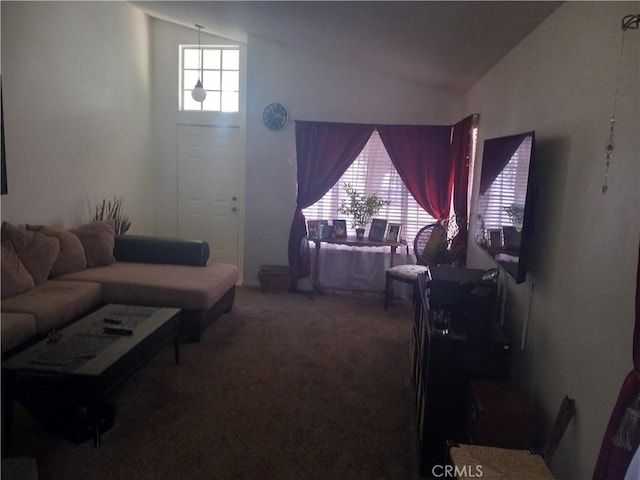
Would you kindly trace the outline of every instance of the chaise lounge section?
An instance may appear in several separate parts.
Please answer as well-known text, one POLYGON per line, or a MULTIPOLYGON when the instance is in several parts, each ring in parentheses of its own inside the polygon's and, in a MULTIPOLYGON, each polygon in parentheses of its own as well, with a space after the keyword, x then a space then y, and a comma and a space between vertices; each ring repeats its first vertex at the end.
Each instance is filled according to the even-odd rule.
POLYGON ((55 330, 59 329, 106 303, 112 303, 181 308, 181 333, 190 341, 199 341, 204 328, 220 314, 231 310, 235 296, 235 285, 240 277, 236 265, 212 262, 207 242, 134 235, 116 236, 111 222, 93 222, 74 230, 63 230, 46 227, 33 227, 19 228, 4 222, 2 226, 2 317, 0 321, 3 358, 55 330))
POLYGON ((99 283, 102 287, 102 302, 111 303, 182 308, 181 323, 183 332, 190 341, 198 341, 205 326, 218 316, 231 310, 235 296, 235 285, 239 277, 238 268, 233 265, 221 263, 208 264, 209 248, 206 242, 129 235, 116 237, 114 252, 116 261, 108 266, 92 268, 63 276, 62 280, 99 283))

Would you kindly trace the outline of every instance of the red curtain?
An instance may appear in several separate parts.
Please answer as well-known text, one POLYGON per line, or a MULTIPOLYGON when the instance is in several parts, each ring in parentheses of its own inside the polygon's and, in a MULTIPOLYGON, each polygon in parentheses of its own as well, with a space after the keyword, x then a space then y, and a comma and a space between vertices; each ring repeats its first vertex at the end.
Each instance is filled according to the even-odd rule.
POLYGON ((427 126, 386 125, 377 127, 382 141, 397 171, 410 192, 416 200, 430 215, 439 220, 447 219, 450 213, 451 195, 453 181, 449 156, 451 133, 451 126, 427 126))
POLYGON ((289 238, 288 249, 291 282, 290 289, 295 290, 297 286, 297 279, 310 275, 310 267, 308 245, 303 240, 307 233, 305 219, 302 210, 317 202, 340 178, 363 149, 374 129, 374 125, 321 122, 296 121, 297 181, 298 185, 297 202, 289 238))
POLYGON ((640 373, 640 246, 639 248, 639 260, 637 272, 635 325, 633 340, 633 362, 634 368, 627 376, 622 386, 607 427, 594 471, 593 480, 622 480, 634 454, 638 448, 640 443, 640 373))
MULTIPOLYGON (((387 125, 377 126, 382 141, 400 177, 416 200, 430 215, 439 220, 449 219, 453 184, 459 193, 455 200, 456 212, 466 219, 466 202, 468 175, 468 158, 471 146, 469 133, 473 117, 469 117, 453 127, 455 144, 452 151, 452 126, 429 126, 387 125)), ((296 121, 297 174, 298 188, 297 203, 288 243, 288 253, 291 277, 291 290, 296 289, 298 279, 310 275, 308 243, 302 241, 306 235, 305 218, 301 210, 317 202, 340 178, 362 150, 374 129, 375 125, 326 122, 296 121)))
POLYGON ((461 265, 466 264, 466 256, 468 233, 468 214, 467 210, 468 198, 468 182, 472 142, 473 116, 469 116, 453 126, 450 154, 450 162, 453 168, 452 172, 454 189, 453 194, 453 206, 456 217, 456 222, 458 229, 458 234, 452 239, 452 249, 455 253, 454 262, 461 265))

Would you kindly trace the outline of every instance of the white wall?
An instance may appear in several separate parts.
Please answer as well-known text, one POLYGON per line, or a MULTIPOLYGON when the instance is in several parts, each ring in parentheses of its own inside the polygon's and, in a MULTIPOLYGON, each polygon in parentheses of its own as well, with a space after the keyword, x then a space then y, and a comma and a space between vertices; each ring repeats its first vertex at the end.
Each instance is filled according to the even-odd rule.
MULTIPOLYGON (((522 383, 534 398, 541 414, 541 439, 548 432, 564 394, 576 399, 577 415, 566 434, 551 468, 558 478, 579 480, 591 477, 605 428, 623 380, 632 367, 631 354, 640 222, 639 99, 638 84, 640 32, 628 31, 622 68, 615 137, 616 149, 609 176, 609 192, 601 194, 605 163, 604 147, 607 140, 621 41, 620 21, 625 14, 638 13, 639 2, 567 2, 467 92, 467 112, 480 114, 478 158, 484 139, 531 130, 536 130, 539 197, 535 219, 531 273, 527 284, 509 286, 506 323, 515 345, 513 378, 522 383), (532 287, 530 320, 525 351, 518 349, 532 287)), ((470 241, 469 266, 484 268, 492 265, 490 258, 470 241)))
POLYGON ((103 198, 124 197, 125 211, 131 218, 133 233, 150 233, 153 227, 152 181, 153 173, 150 158, 149 49, 148 17, 126 2, 2 2, 2 61, 8 189, 8 195, 2 197, 2 219, 10 222, 72 226, 86 220, 87 201, 94 205, 103 198))
POLYGON ((459 93, 433 89, 403 80, 308 55, 301 50, 286 47, 260 38, 250 37, 248 44, 248 90, 247 113, 245 269, 245 283, 256 284, 260 265, 276 264, 288 265, 287 248, 289 231, 295 207, 296 194, 295 120, 355 122, 365 123, 450 124, 457 120, 453 114, 460 111, 462 97, 459 93), (281 102, 288 110, 290 119, 287 128, 278 132, 269 131, 261 122, 262 107, 273 102, 281 102))

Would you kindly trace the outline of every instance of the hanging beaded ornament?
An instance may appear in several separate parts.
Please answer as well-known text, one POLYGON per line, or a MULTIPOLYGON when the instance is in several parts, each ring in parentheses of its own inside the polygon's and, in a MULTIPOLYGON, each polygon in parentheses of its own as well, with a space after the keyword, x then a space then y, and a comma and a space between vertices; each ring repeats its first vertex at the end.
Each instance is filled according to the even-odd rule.
POLYGON ((605 146, 606 160, 604 179, 602 187, 602 193, 605 194, 608 190, 608 176, 610 163, 615 149, 614 136, 618 98, 619 97, 620 77, 621 66, 624 50, 625 32, 630 29, 638 29, 640 24, 640 14, 635 15, 628 15, 623 18, 621 23, 622 37, 620 55, 618 64, 613 107, 613 112, 610 119, 609 136, 608 140, 605 146))

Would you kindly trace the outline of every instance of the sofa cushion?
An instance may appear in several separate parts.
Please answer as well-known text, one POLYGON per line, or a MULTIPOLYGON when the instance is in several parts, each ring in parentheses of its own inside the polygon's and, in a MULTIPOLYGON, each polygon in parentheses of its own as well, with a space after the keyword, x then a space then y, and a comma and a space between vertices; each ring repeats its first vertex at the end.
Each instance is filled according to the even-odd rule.
POLYGON ((93 268, 60 277, 66 280, 76 280, 102 283, 102 295, 105 302, 182 308, 183 309, 208 309, 236 284, 239 276, 238 268, 233 265, 217 263, 199 267, 194 266, 151 264, 127 262, 116 262, 109 266, 93 268))
POLYGON ((141 263, 167 264, 201 266, 206 265, 210 258, 210 250, 207 241, 181 239, 164 237, 137 235, 116 235, 115 242, 114 255, 117 261, 141 263))
POLYGON ((409 264, 404 265, 400 265, 389 268, 386 272, 386 275, 402 279, 409 281, 417 281, 418 274, 425 274, 429 271, 429 267, 421 265, 409 264))
POLYGON ((1 228, 2 234, 2 238, 10 241, 13 245, 18 256, 27 270, 31 275, 36 285, 40 284, 46 281, 60 250, 60 245, 57 239, 14 226, 4 221, 1 228))
POLYGON ((33 278, 26 269, 16 253, 12 243, 7 240, 2 240, 1 245, 1 297, 3 298, 15 295, 33 288, 35 285, 33 278))
POLYGON ((0 317, 1 334, 0 336, 2 353, 6 352, 36 335, 36 324, 34 315, 23 313, 3 313, 0 317))
POLYGON ((59 242, 60 246, 60 250, 50 272, 50 277, 56 277, 67 273, 71 273, 85 269, 87 265, 84 248, 78 236, 70 231, 44 226, 36 226, 26 225, 27 230, 32 230, 47 236, 56 238, 59 242))
POLYGON ((66 281, 56 279, 47 281, 24 293, 4 299, 1 304, 2 312, 21 313, 30 313, 35 317, 37 334, 45 334, 55 328, 59 328, 78 318, 100 302, 101 298, 101 284, 88 282, 66 281))
POLYGON ((84 249, 88 267, 105 266, 115 262, 114 252, 115 236, 115 231, 113 221, 95 221, 84 225, 70 231, 78 236, 84 249))

